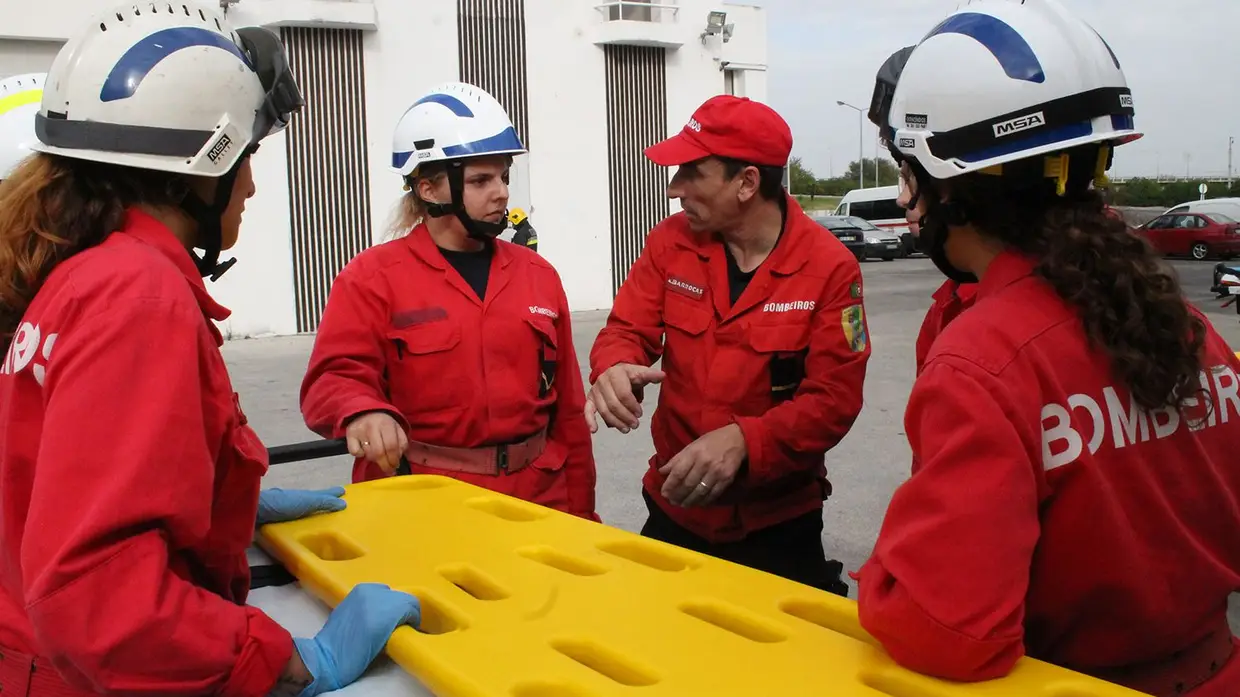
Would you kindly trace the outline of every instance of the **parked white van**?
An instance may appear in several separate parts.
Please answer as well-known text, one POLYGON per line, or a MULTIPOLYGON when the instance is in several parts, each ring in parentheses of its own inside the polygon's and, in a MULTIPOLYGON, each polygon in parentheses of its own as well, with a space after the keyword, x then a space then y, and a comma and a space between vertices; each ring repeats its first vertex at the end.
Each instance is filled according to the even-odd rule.
POLYGON ((857 189, 848 192, 842 199, 834 213, 837 216, 854 216, 864 219, 881 228, 889 230, 900 237, 902 245, 902 255, 907 256, 915 251, 915 242, 908 226, 904 209, 898 205, 896 201, 899 194, 899 186, 880 187, 857 189))
POLYGON ((1199 213, 1203 214, 1216 213, 1225 215, 1234 220, 1240 221, 1240 198, 1234 197, 1217 198, 1186 202, 1168 210, 1162 215, 1186 213, 1199 213))

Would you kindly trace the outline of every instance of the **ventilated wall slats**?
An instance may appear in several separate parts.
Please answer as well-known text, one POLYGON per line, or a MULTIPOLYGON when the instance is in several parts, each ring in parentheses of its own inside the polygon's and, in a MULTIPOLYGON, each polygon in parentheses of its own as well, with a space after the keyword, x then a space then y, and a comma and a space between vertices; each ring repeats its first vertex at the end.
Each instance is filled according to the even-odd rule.
POLYGON ((524 0, 457 0, 460 81, 478 86, 494 96, 507 111, 523 144, 529 149, 525 14, 524 0))
POLYGON ((292 224, 292 244, 297 332, 316 331, 334 278, 346 263, 372 243, 362 32, 358 30, 288 27, 281 29, 291 69, 307 102, 288 127, 288 175, 292 224))
POLYGON ((668 179, 667 169, 653 164, 644 155, 645 148, 667 137, 666 56, 664 48, 607 44, 605 48, 610 201, 611 209, 611 245, 613 297, 641 252, 648 232, 670 212, 666 190, 668 179))

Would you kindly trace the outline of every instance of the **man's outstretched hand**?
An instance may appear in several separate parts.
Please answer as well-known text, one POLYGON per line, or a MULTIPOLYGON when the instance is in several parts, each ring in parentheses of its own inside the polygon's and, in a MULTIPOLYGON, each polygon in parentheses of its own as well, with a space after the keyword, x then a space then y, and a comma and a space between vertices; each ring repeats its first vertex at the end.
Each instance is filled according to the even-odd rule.
POLYGON ((606 425, 627 434, 639 426, 639 420, 642 415, 641 401, 645 386, 652 383, 661 383, 666 376, 664 372, 652 368, 622 363, 614 366, 603 373, 592 386, 586 400, 585 415, 592 434, 598 431, 597 417, 601 415, 606 425))

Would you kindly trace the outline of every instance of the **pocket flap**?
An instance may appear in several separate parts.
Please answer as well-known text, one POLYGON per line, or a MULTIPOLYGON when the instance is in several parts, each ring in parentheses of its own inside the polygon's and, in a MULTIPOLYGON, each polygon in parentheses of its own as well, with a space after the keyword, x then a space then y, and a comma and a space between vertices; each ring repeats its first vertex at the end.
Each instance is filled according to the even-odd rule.
POLYGON ((558 343, 558 332, 554 322, 550 318, 539 315, 532 315, 526 318, 527 323, 531 326, 536 334, 552 347, 556 347, 558 343))
POLYGON ((751 327, 749 337, 750 346, 756 351, 762 353, 795 352, 805 349, 809 345, 810 329, 808 325, 769 326, 756 325, 751 327))
POLYGON ((454 321, 444 320, 436 322, 398 329, 389 329, 387 335, 388 339, 402 344, 409 353, 417 355, 422 354, 430 354, 449 350, 455 347, 460 341, 460 325, 454 321))
POLYGON ((683 300, 669 295, 664 310, 664 320, 665 324, 691 335, 700 335, 709 327, 713 314, 713 308, 700 300, 683 300))

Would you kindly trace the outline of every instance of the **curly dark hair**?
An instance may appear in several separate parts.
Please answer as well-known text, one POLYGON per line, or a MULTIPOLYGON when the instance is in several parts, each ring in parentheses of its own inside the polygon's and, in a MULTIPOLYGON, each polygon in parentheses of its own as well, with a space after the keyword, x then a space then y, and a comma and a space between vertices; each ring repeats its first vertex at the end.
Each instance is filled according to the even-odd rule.
POLYGON ((1206 328, 1204 321, 1190 310, 1174 272, 1144 238, 1136 234, 1116 215, 1109 214, 1099 191, 1090 187, 1098 163, 1099 146, 1088 146, 1069 151, 1069 175, 1063 196, 1057 190, 1057 180, 1044 176, 1042 160, 1005 166, 1004 175, 970 174, 944 183, 957 210, 981 232, 1039 260, 1035 272, 1051 284, 1059 296, 1076 308, 1089 340, 1108 354, 1116 377, 1128 387, 1136 402, 1145 409, 1174 408, 1203 390, 1200 384, 1206 328))
POLYGON ((176 175, 39 153, 27 158, 0 186, 0 346, 9 342, 31 301, 56 266, 70 257, 101 242, 122 224, 126 209, 135 205, 178 206, 189 191, 187 179, 176 175))

